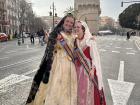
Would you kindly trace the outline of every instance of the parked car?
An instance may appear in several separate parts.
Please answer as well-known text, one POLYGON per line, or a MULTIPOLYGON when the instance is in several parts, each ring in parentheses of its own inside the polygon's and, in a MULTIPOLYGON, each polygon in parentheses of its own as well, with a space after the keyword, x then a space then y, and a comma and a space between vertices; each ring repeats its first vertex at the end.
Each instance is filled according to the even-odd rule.
POLYGON ((8 35, 7 35, 4 33, 0 33, 0 42, 4 41, 8 41, 8 35))

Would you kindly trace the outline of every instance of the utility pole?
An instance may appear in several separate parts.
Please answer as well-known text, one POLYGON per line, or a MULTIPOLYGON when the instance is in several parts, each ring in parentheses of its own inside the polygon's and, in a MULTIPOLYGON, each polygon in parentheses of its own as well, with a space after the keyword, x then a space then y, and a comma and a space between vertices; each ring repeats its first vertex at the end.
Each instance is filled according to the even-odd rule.
POLYGON ((53 30, 54 28, 54 1, 53 3, 53 30))

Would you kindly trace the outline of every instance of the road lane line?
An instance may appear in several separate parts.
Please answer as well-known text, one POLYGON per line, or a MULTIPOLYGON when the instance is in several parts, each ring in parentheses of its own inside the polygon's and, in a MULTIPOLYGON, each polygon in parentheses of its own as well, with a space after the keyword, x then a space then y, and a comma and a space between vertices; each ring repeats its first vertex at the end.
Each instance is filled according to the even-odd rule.
POLYGON ((135 53, 128 52, 125 54, 130 55, 135 55, 135 53))
POLYGON ((99 49, 99 51, 103 52, 107 51, 104 49, 99 49))
POLYGON ((106 47, 112 47, 107 45, 106 45, 106 47))
POLYGON ((130 51, 135 52, 136 52, 138 51, 132 50, 130 51))
POLYGON ((122 47, 116 47, 114 48, 118 48, 118 49, 122 47))
POLYGON ((15 84, 23 81, 31 78, 31 77, 26 76, 22 75, 12 74, 8 76, 1 80, 0 81, 0 93, 6 92, 6 91, 10 90, 11 87, 9 87, 15 84))
POLYGON ((120 66, 119 70, 118 79, 120 81, 124 81, 124 61, 120 61, 120 66))
POLYGON ((29 52, 33 50, 35 50, 35 51, 40 49, 30 48, 26 49, 28 48, 24 49, 26 48, 19 48, 21 49, 14 50, 10 50, 4 53, 8 54, 13 53, 20 51, 23 52, 28 52, 29 50, 29 52))
POLYGON ((31 70, 22 74, 23 75, 28 75, 33 73, 37 71, 39 69, 33 69, 35 70, 31 70))
POLYGON ((125 48, 128 50, 132 49, 134 48, 125 48))
POLYGON ((39 57, 34 57, 36 58, 24 60, 11 64, 0 67, 0 69, 8 68, 15 65, 25 63, 27 63, 41 58, 39 57))
POLYGON ((7 59, 9 59, 9 57, 2 57, 4 58, 0 58, 0 60, 7 59))
POLYGON ((14 50, 12 51, 5 52, 6 54, 18 52, 15 50, 14 50))
POLYGON ((111 51, 114 53, 121 53, 118 51, 111 51))

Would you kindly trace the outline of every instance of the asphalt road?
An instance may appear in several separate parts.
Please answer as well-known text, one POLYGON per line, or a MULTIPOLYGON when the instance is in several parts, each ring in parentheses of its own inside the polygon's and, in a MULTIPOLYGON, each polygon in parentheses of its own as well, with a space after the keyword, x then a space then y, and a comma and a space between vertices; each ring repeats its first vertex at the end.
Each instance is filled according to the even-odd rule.
POLYGON ((118 36, 105 36, 107 37, 102 37, 98 38, 98 45, 100 53, 101 58, 101 62, 102 66, 103 76, 105 91, 107 103, 107 105, 140 105, 140 81, 139 83, 140 77, 140 68, 140 51, 138 47, 136 46, 134 38, 129 39, 131 40, 126 40, 126 37, 118 36), (114 81, 109 86, 109 81, 111 81, 107 79, 116 80, 114 81), (131 85, 129 86, 130 83, 134 83, 134 87, 131 89, 130 90, 131 85), (119 72, 120 66, 121 64, 121 68, 120 73, 122 76, 121 75, 119 79, 119 72), (126 99, 126 97, 128 98, 129 96, 129 99, 126 99), (112 91, 111 89, 112 87, 112 91), (128 92, 127 90, 128 88, 128 92))
MULTIPOLYGON (((136 37, 135 39, 134 37, 127 41, 125 36, 99 36, 101 37, 97 37, 97 42, 101 59, 103 77, 105 93, 106 97, 107 105, 140 105, 140 75, 140 68, 140 51, 138 47, 135 42, 136 37)), ((31 45, 29 39, 26 39, 24 44, 20 46, 17 45, 17 40, 6 42, 0 43, 0 105, 22 105, 25 101, 28 95, 32 80, 33 77, 39 65, 45 49, 45 46, 40 46, 42 45, 38 44, 38 39, 36 39, 35 44, 36 45, 31 45)))

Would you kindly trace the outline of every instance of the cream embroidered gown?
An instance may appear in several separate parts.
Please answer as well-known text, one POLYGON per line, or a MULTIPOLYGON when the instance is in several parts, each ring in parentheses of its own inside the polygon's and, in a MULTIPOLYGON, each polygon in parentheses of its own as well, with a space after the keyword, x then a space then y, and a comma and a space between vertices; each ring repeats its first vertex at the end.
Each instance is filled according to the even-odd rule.
MULTIPOLYGON (((59 40, 56 45, 56 49, 57 53, 54 54, 54 58, 52 66, 52 71, 51 69, 49 81, 47 85, 42 83, 41 84, 39 88, 39 90, 35 98, 35 101, 31 104, 34 105, 77 105, 77 77, 76 73, 75 66, 71 60, 67 55, 66 53, 60 44, 59 40)), ((71 49, 73 48, 73 46, 74 38, 70 35, 64 35, 63 33, 63 36, 65 40, 71 49)))

